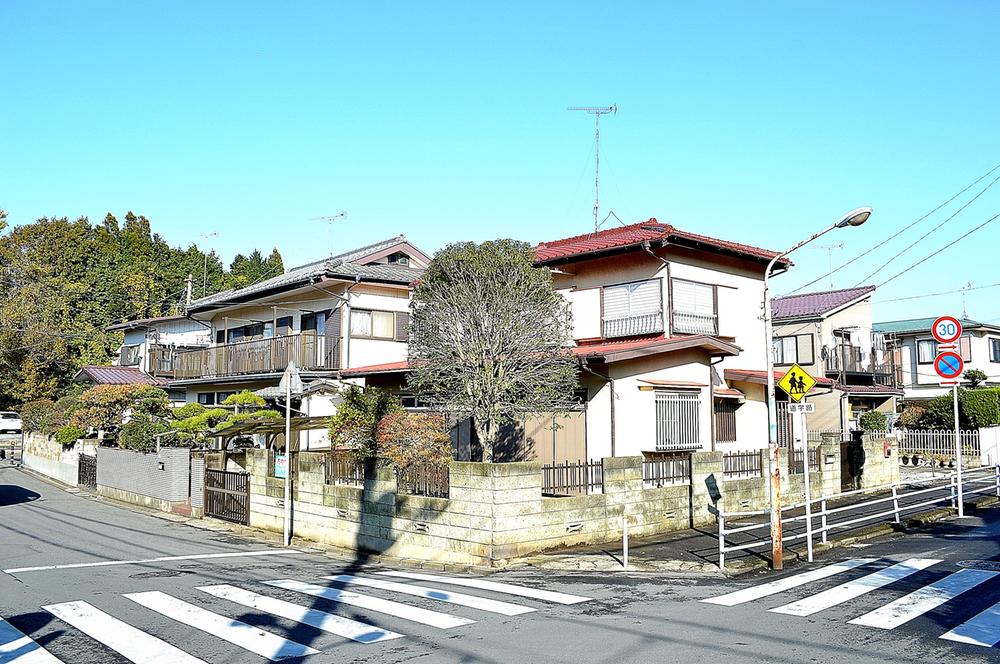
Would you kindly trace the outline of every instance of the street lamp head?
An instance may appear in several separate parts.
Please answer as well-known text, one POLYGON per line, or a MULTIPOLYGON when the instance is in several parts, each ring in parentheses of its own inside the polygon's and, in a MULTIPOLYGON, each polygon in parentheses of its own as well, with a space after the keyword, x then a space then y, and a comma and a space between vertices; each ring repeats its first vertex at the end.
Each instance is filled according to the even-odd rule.
POLYGON ((843 228, 847 226, 859 226, 865 223, 872 213, 872 207, 860 207, 849 212, 842 216, 840 220, 836 224, 836 228, 843 228))

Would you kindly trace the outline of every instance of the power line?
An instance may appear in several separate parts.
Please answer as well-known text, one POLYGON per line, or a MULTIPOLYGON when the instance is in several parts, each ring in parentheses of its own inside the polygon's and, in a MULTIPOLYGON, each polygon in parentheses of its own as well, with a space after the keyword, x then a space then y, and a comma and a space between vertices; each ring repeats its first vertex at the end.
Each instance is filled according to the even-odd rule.
POLYGON ((887 303, 931 297, 972 291, 997 287, 1000 287, 1000 283, 996 283, 987 285, 971 287, 933 293, 880 300, 874 300, 873 304, 887 303))
POLYGON ((950 203, 990 175, 1000 167, 1000 162, 960 191, 936 207, 883 241, 876 244, 854 258, 842 264, 828 273, 821 275, 815 279, 787 293, 789 295, 799 292, 811 286, 863 258, 916 225, 950 203))
POLYGON ((923 258, 917 261, 888 279, 877 285, 878 289, 914 268, 918 266, 962 240, 991 223, 1000 217, 1000 212, 989 219, 935 251, 923 258))
POLYGON ((858 282, 855 286, 861 285, 866 282, 884 269, 891 263, 930 235, 948 223, 991 188, 1000 178, 998 175, 984 188, 952 214, 936 226, 893 256, 873 272, 858 282))

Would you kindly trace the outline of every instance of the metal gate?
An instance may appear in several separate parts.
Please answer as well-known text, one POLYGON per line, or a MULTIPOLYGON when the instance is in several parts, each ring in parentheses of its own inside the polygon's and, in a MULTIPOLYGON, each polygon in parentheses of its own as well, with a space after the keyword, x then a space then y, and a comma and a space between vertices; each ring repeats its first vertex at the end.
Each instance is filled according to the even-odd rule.
POLYGON ((83 454, 79 454, 78 470, 78 485, 97 490, 97 457, 83 454))
POLYGON ((221 470, 206 469, 204 487, 204 509, 205 515, 245 525, 249 524, 249 484, 250 474, 243 472, 233 472, 221 470))

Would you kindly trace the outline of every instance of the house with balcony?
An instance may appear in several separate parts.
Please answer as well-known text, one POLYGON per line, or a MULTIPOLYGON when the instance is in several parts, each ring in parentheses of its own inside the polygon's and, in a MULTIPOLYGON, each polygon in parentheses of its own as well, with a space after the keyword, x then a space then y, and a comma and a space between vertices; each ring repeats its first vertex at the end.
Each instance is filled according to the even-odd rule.
POLYGON ((174 355, 172 387, 185 389, 187 401, 211 406, 238 391, 276 387, 288 363, 294 359, 306 384, 320 379, 364 383, 363 377, 342 375, 353 367, 405 361, 411 287, 431 259, 402 235, 300 266, 247 287, 217 293, 191 302, 186 310, 189 318, 208 329, 211 342, 207 347, 181 351, 174 355))
POLYGON ((808 416, 807 425, 811 432, 832 431, 846 432, 857 427, 858 418, 867 410, 879 410, 888 414, 895 413, 896 400, 904 394, 897 385, 893 348, 883 333, 873 326, 871 301, 875 285, 794 295, 772 299, 773 331, 772 349, 776 371, 783 373, 796 362, 814 377, 831 381, 829 389, 810 398, 817 408, 815 413, 808 416))
MULTIPOLYGON (((678 451, 748 449, 767 447, 766 378, 766 343, 761 315, 764 270, 777 252, 685 231, 652 219, 636 224, 539 244, 536 249, 536 265, 552 271, 554 286, 571 304, 574 334, 573 353, 580 359, 580 422, 551 432, 543 428, 534 435, 535 458, 558 461, 632 455, 654 456, 678 451)), ((525 438, 530 443, 533 436, 526 429, 525 438)), ((788 262, 779 261, 778 268, 787 268, 788 262)))
POLYGON ((152 318, 138 319, 112 325, 105 329, 110 332, 123 332, 124 338, 111 365, 125 367, 133 367, 153 377, 168 379, 174 378, 174 357, 178 352, 206 347, 212 342, 210 332, 206 324, 179 315, 152 318))
MULTIPOLYGON (((948 392, 950 388, 939 386, 940 379, 934 369, 933 363, 938 351, 938 344, 931 334, 931 327, 936 317, 877 322, 873 328, 884 336, 893 351, 897 384, 903 389, 903 401, 925 401, 948 392)), ((956 350, 965 362, 965 370, 982 370, 987 376, 987 385, 993 386, 1000 385, 1000 326, 980 322, 962 317, 963 334, 956 343, 956 350)))

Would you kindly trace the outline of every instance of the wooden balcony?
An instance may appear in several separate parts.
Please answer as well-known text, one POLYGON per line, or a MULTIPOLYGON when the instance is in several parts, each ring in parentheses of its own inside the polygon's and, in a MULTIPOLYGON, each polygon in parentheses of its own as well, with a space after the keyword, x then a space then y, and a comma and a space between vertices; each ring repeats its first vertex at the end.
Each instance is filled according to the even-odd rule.
POLYGON ((339 339, 333 339, 308 333, 249 340, 219 345, 201 349, 175 352, 172 363, 172 377, 176 379, 211 378, 283 372, 291 359, 300 369, 313 370, 332 370, 340 367, 340 348, 339 339))

